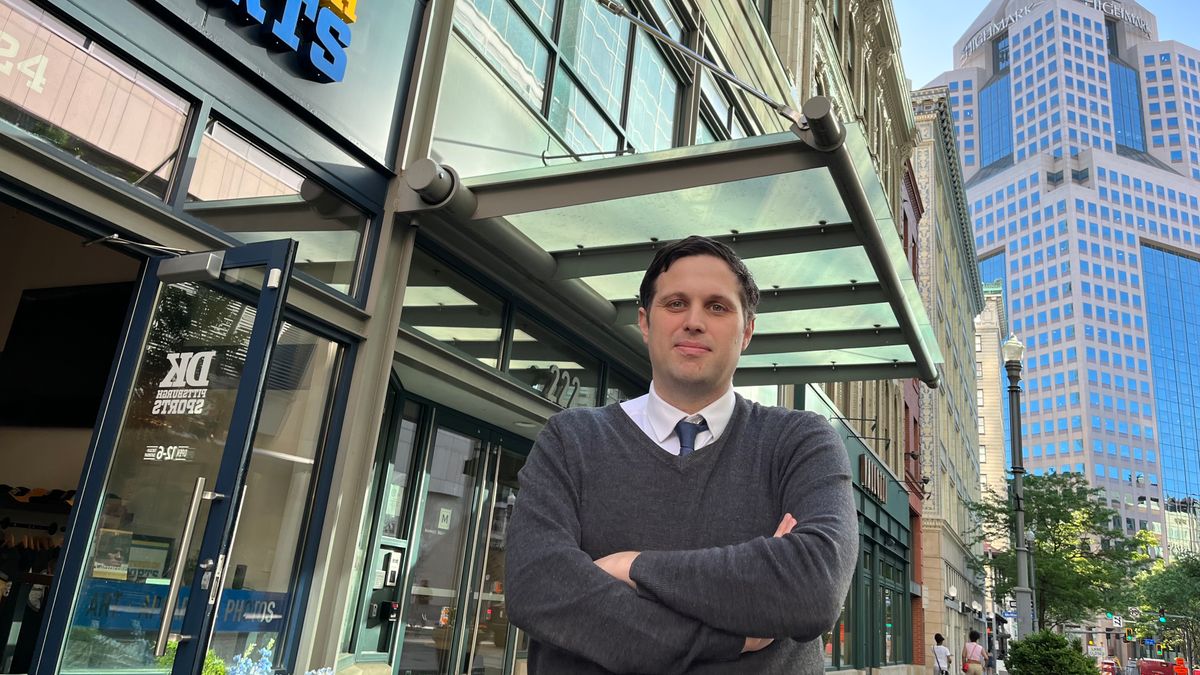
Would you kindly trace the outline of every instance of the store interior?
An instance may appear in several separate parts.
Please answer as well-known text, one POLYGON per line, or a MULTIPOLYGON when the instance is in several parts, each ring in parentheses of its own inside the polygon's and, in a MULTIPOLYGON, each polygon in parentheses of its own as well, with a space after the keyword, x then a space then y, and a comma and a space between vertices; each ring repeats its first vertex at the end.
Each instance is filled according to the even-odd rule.
POLYGON ((100 406, 140 266, 139 259, 103 245, 85 245, 89 239, 7 204, 0 203, 0 231, 4 244, 0 249, 0 518, 0 673, 27 673, 47 594, 100 406))

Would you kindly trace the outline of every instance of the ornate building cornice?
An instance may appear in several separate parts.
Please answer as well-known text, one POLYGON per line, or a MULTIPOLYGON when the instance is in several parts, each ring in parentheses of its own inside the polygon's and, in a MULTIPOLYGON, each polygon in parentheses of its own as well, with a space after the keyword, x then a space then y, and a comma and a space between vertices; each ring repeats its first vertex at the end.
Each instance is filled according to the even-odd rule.
POLYGON ((929 120, 933 137, 945 159, 946 185, 942 188, 949 191, 953 214, 968 262, 966 266, 973 290, 971 294, 973 310, 976 315, 983 310, 982 286, 979 275, 973 229, 969 213, 965 186, 958 154, 958 146, 948 105, 949 90, 942 85, 914 91, 912 95, 912 105, 918 120, 929 120))

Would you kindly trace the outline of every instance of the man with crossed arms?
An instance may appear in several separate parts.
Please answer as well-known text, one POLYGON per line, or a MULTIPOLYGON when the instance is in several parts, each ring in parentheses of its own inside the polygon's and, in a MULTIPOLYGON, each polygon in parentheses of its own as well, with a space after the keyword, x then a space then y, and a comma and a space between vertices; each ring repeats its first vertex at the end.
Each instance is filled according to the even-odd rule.
POLYGON ((707 238, 689 237, 658 250, 640 288, 639 325, 651 359, 653 381, 647 396, 602 408, 566 410, 549 419, 520 474, 521 488, 509 528, 506 555, 506 598, 511 622, 530 634, 529 670, 536 675, 608 673, 822 673, 821 637, 837 620, 856 564, 858 536, 848 457, 840 439, 826 420, 814 413, 757 405, 734 393, 731 380, 741 353, 750 344, 759 292, 746 266, 727 246, 707 238))

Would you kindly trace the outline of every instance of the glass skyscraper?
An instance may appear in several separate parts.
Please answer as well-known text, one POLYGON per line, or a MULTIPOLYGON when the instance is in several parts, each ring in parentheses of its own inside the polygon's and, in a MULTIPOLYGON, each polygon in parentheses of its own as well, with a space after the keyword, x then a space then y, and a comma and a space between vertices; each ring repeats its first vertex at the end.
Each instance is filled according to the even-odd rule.
POLYGON ((1200 49, 1158 38, 1156 18, 1137 3, 1090 0, 998 0, 991 2, 955 45, 955 67, 929 84, 948 87, 984 282, 1002 281, 1011 329, 1027 344, 1022 420, 1024 461, 1032 474, 1079 472, 1105 491, 1122 530, 1152 530, 1167 551, 1200 550, 1200 529, 1195 505, 1200 496, 1200 161, 1200 49))

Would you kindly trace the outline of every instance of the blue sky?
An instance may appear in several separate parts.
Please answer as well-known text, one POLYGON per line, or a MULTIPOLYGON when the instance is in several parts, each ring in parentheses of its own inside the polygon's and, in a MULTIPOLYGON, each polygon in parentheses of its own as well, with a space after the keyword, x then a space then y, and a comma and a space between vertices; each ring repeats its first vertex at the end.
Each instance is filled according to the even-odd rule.
MULTIPOLYGON (((919 88, 952 66, 952 46, 987 4, 989 0, 893 0, 901 36, 902 57, 907 77, 912 80, 913 88, 919 88)), ((1140 0, 1140 4, 1158 18, 1159 39, 1174 40, 1200 48, 1200 0, 1140 0)))

